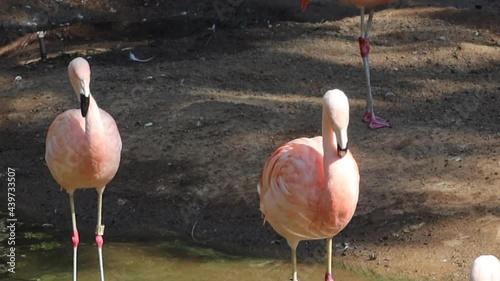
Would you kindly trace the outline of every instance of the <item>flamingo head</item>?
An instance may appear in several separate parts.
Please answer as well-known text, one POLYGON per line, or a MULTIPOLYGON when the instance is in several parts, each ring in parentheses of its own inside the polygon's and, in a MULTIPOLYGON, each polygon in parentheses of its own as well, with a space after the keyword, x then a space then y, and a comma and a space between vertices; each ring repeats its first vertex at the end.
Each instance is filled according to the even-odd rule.
POLYGON ((327 116, 331 126, 334 132, 337 143, 337 153, 340 158, 344 157, 347 153, 348 147, 348 141, 347 130, 349 122, 349 105, 347 97, 341 90, 335 89, 336 90, 331 90, 326 93, 323 98, 323 110, 327 116))
POLYGON ((80 103, 81 107, 82 116, 86 117, 88 111, 90 99, 90 67, 88 62, 84 58, 78 57, 71 61, 68 67, 68 72, 71 84, 80 103))
POLYGON ((303 12, 307 7, 311 0, 301 0, 301 8, 303 12))

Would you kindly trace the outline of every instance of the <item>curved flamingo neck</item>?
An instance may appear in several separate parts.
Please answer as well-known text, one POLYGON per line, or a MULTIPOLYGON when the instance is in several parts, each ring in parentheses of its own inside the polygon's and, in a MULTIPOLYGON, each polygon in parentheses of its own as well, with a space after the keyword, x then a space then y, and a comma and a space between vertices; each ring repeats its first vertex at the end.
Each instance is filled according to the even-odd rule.
POLYGON ((323 146, 324 156, 324 161, 325 175, 327 175, 327 167, 332 163, 338 158, 337 151, 337 141, 334 130, 330 123, 327 113, 323 110, 322 127, 323 146))
POLYGON ((323 149, 324 153, 323 158, 323 165, 325 177, 325 185, 323 200, 325 208, 329 209, 337 205, 335 202, 339 200, 339 196, 341 192, 337 183, 339 179, 338 176, 338 172, 336 172, 338 165, 335 165, 337 161, 341 159, 338 155, 337 150, 337 142, 336 135, 334 131, 328 116, 327 113, 323 113, 322 131, 323 139, 323 149))
POLYGON ((101 114, 98 106, 95 100, 91 94, 90 96, 89 107, 87 115, 85 118, 85 134, 88 139, 93 139, 96 137, 101 136, 104 132, 104 128, 101 114))

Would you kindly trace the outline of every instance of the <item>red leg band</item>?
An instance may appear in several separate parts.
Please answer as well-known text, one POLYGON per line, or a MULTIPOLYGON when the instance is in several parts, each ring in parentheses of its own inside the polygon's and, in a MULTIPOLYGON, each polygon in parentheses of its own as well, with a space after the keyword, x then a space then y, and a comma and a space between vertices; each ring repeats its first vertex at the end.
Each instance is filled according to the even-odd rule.
POLYGON ((75 230, 73 231, 72 240, 73 246, 74 248, 78 247, 79 243, 79 234, 77 230, 75 230))
POLYGON ((96 235, 95 239, 96 245, 98 248, 102 248, 104 241, 103 242, 103 237, 100 235, 96 235))
POLYGON ((370 45, 368 41, 363 38, 360 37, 359 40, 359 44, 361 56, 363 58, 367 57, 370 51, 370 45))

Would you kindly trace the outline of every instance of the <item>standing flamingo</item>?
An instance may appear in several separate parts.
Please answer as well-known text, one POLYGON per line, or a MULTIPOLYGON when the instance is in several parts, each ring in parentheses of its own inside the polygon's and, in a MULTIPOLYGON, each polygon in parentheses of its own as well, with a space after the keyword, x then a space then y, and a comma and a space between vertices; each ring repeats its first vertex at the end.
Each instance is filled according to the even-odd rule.
POLYGON ((354 214, 358 200, 359 188, 359 173, 357 164, 348 148, 347 130, 349 119, 349 106, 347 96, 341 90, 331 90, 326 93, 323 98, 322 136, 296 139, 282 145, 270 156, 264 166, 260 182, 257 187, 260 197, 260 209, 265 218, 278 233, 286 239, 292 251, 292 281, 297 281, 296 249, 300 241, 304 240, 327 239, 327 269, 325 277, 325 281, 334 281, 331 273, 332 257, 332 238, 346 227, 354 214))
POLYGON ((71 109, 57 116, 49 128, 46 140, 46 153, 45 158, 49 169, 56 182, 69 193, 73 231, 72 239, 73 245, 73 280, 77 281, 77 250, 79 243, 79 234, 77 228, 73 193, 77 188, 96 188, 98 195, 98 204, 97 223, 95 240, 98 251, 101 281, 104 281, 103 261, 102 254, 104 227, 101 223, 102 213, 102 195, 106 186, 115 175, 119 167, 122 144, 120 136, 115 120, 106 112, 100 109, 90 92, 90 66, 84 58, 76 58, 68 65, 68 73, 73 88, 81 105, 81 110, 71 109))
POLYGON ((500 281, 500 261, 495 256, 491 255, 481 255, 475 259, 471 268, 469 280, 472 281, 500 281))
MULTIPOLYGON (((360 27, 361 31, 361 35, 359 38, 360 53, 363 61, 367 86, 366 109, 363 119, 364 122, 368 123, 369 128, 376 129, 386 127, 391 127, 391 123, 386 119, 376 116, 374 110, 374 104, 372 94, 370 78, 370 70, 369 55, 370 49, 369 38, 369 34, 374 14, 374 7, 378 5, 385 4, 396 0, 340 0, 343 2, 356 5, 360 8, 361 14, 361 23, 360 27), (364 20, 365 12, 365 8, 370 8, 369 16, 366 25, 364 20)), ((301 0, 301 6, 302 10, 305 10, 311 0, 301 0)))

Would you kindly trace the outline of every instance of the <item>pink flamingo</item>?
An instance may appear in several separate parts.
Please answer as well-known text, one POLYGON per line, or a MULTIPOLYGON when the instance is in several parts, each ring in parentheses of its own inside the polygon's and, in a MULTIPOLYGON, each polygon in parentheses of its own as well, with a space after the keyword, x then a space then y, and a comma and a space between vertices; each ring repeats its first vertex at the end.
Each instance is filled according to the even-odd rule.
POLYGON ((103 262, 102 253, 104 227, 101 223, 102 211, 102 195, 106 186, 115 175, 119 167, 122 144, 120 136, 115 120, 106 112, 100 109, 90 92, 90 66, 84 58, 76 58, 68 65, 68 72, 71 83, 81 105, 81 110, 71 109, 57 116, 49 128, 46 140, 46 153, 45 157, 49 170, 58 184, 69 193, 73 231, 72 239, 73 245, 73 280, 77 281, 77 250, 79 243, 79 234, 77 228, 73 193, 77 188, 96 188, 98 195, 98 204, 97 223, 95 240, 98 250, 101 281, 104 280, 103 262))
POLYGON ((349 106, 347 96, 341 90, 330 90, 323 96, 322 136, 311 138, 301 138, 293 140, 282 145, 270 156, 264 166, 260 182, 257 187, 260 197, 260 209, 264 217, 281 236, 285 237, 292 251, 292 281, 297 281, 296 249, 300 241, 304 240, 327 239, 327 269, 325 277, 325 281, 334 281, 331 273, 332 257, 332 238, 346 227, 354 214, 358 200, 359 188, 359 173, 357 164, 348 148, 347 130, 349 119, 349 106))
POLYGON ((491 255, 481 255, 475 259, 471 268, 469 280, 472 281, 500 281, 500 261, 495 256, 491 255))
MULTIPOLYGON (((370 50, 369 37, 369 33, 374 13, 374 7, 378 5, 385 4, 396 0, 340 0, 343 2, 356 5, 360 8, 361 14, 361 23, 360 27, 361 31, 361 35, 359 38, 360 53, 363 61, 367 86, 366 109, 363 119, 364 122, 368 123, 369 128, 376 129, 386 127, 391 127, 391 123, 386 119, 376 116, 374 110, 374 104, 372 94, 370 78, 370 73, 369 54, 370 50), (365 26, 365 19, 364 21, 365 12, 365 8, 370 8, 369 16, 365 26)), ((302 10, 305 10, 311 0, 301 0, 301 4, 302 10)))

